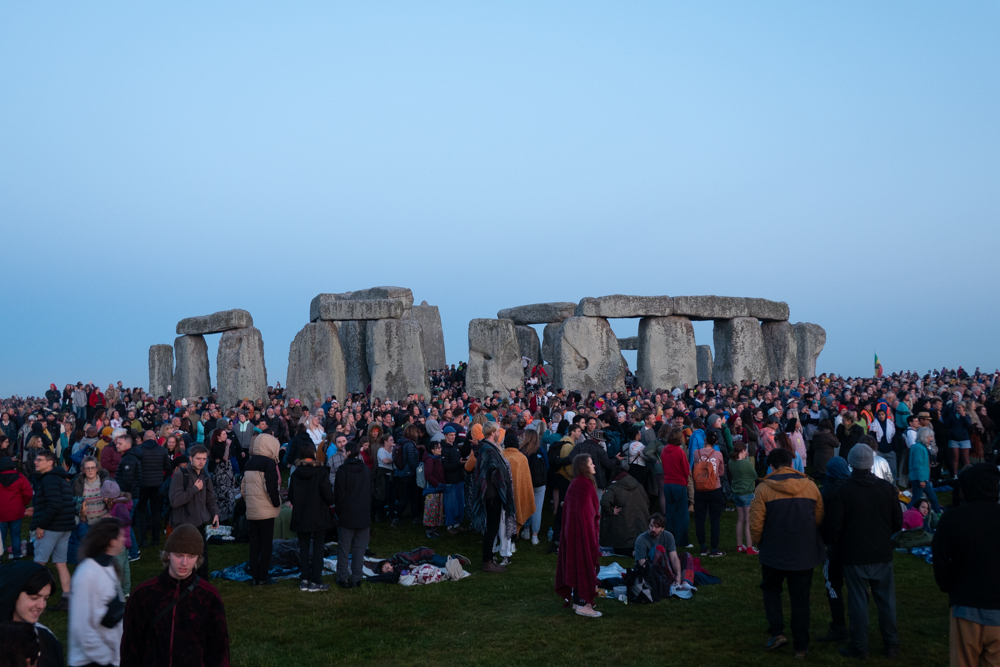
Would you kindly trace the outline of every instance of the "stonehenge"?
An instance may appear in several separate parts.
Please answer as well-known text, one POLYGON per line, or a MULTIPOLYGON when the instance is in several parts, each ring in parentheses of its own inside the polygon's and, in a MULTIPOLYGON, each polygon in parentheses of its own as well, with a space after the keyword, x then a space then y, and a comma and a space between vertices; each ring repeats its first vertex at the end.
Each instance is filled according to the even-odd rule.
POLYGON ((423 353, 422 329, 418 321, 410 319, 383 319, 368 322, 366 326, 366 358, 371 380, 371 395, 397 401, 411 394, 421 394, 428 398, 431 394, 427 367, 423 353))
POLYGON ((413 318, 419 322, 423 333, 424 357, 429 369, 442 369, 447 365, 442 324, 439 310, 437 306, 428 305, 425 300, 418 306, 413 306, 412 310, 413 318))
POLYGON ((574 315, 577 304, 572 302, 554 302, 533 304, 500 310, 497 314, 497 318, 513 320, 516 325, 523 325, 559 323, 574 315))
POLYGON ((542 362, 541 347, 537 332, 533 327, 524 325, 515 325, 515 330, 521 357, 527 357, 529 360, 529 366, 533 366, 542 362))
POLYGON ((149 347, 149 393, 155 397, 167 396, 173 384, 173 347, 168 344, 160 344, 149 347))
POLYGON ((826 338, 826 333, 823 328, 815 324, 799 322, 793 325, 795 336, 797 351, 798 373, 799 377, 815 377, 817 358, 825 346, 826 338))
POLYGON ((516 329, 512 319, 487 319, 472 319, 469 324, 469 363, 466 372, 466 387, 472 396, 491 396, 493 391, 499 391, 504 398, 510 389, 520 389, 523 385, 524 376, 521 364, 521 356, 516 329))
POLYGON ((174 348, 175 367, 173 375, 174 383, 171 392, 173 396, 182 398, 205 397, 211 395, 211 387, 209 361, 206 342, 203 335, 183 335, 176 338, 174 342, 174 348))
POLYGON ((643 317, 639 324, 637 365, 636 376, 640 386, 651 389, 668 389, 685 385, 694 386, 698 380, 696 351, 694 331, 690 319, 678 316, 666 317, 643 317))
POLYGON ((264 350, 262 337, 259 330, 252 326, 225 331, 220 339, 217 356, 217 375, 218 403, 228 406, 237 405, 243 398, 253 401, 262 400, 266 405, 268 401, 266 368, 264 361, 264 350))
POLYGON ((305 405, 312 405, 315 400, 323 401, 327 395, 345 396, 347 392, 346 383, 345 357, 341 344, 340 323, 329 321, 318 321, 306 324, 293 340, 289 351, 287 377, 285 392, 288 397, 300 399, 305 405))
POLYGON ((744 380, 751 380, 766 384, 770 382, 762 332, 758 319, 747 317, 716 320, 713 330, 715 357, 713 367, 713 381, 717 383, 730 384, 738 383, 744 380))
POLYGON ((562 322, 557 331, 554 344, 553 379, 556 386, 572 388, 585 394, 590 391, 601 393, 624 390, 627 366, 620 352, 616 336, 606 318, 579 316, 574 316, 562 322))
POLYGON ((185 318, 176 325, 176 333, 180 335, 201 335, 217 333, 253 326, 253 321, 249 312, 241 309, 230 310, 217 312, 210 315, 185 318))
POLYGON ((772 381, 780 381, 797 379, 799 375, 798 355, 797 344, 793 327, 788 321, 764 321, 761 326, 768 367, 768 374, 772 381))
POLYGON ((698 382, 706 382, 711 383, 713 380, 713 359, 712 350, 709 345, 697 345, 696 350, 697 368, 698 382))

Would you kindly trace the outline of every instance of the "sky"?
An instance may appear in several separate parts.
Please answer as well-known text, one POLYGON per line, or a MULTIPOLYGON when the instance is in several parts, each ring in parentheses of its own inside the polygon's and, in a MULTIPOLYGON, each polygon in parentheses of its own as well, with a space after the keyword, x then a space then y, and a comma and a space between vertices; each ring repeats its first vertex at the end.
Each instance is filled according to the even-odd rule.
MULTIPOLYGON (((289 344, 308 319, 309 301, 318 293, 400 284, 440 308, 449 363, 468 358, 467 322, 513 305, 614 294, 755 296, 788 302, 792 320, 819 323, 828 333, 817 371, 870 376, 876 352, 887 370, 1000 366, 995 252, 1000 231, 1000 4, 991 2, 763 3, 575 2, 194 3, 0 3, 0 246, 4 315, 0 331, 0 396, 41 394, 51 382, 113 382, 147 386, 149 345, 173 342, 178 319, 233 308, 249 309, 263 335, 269 383, 285 380, 289 344)), ((711 323, 696 323, 697 342, 711 344, 711 323)), ((635 334, 636 320, 613 320, 621 336, 635 334)), ((218 335, 209 338, 213 382, 218 335)))

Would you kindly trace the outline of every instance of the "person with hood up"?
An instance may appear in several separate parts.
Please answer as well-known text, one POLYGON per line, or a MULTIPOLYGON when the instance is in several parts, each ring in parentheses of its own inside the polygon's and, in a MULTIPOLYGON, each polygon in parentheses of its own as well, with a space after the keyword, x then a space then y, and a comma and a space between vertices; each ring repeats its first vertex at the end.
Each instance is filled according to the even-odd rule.
POLYGON ((75 518, 76 514, 72 491, 65 472, 55 466, 55 456, 50 450, 42 450, 34 460, 37 476, 33 512, 30 529, 35 532, 34 561, 42 565, 46 564, 51 557, 59 575, 63 598, 54 610, 68 611, 71 586, 71 579, 67 564, 67 558, 70 535, 76 526, 75 518))
POLYGON ((280 444, 276 438, 267 434, 259 434, 250 445, 250 457, 245 466, 245 473, 241 483, 241 494, 246 503, 246 515, 249 526, 249 554, 248 569, 251 576, 250 585, 265 585, 274 583, 269 574, 275 520, 280 511, 278 463, 280 444))
POLYGON ((935 580, 941 590, 948 594, 951 611, 950 630, 950 644, 951 664, 963 667, 997 663, 1000 652, 1000 570, 996 567, 1000 559, 1000 472, 995 465, 980 462, 960 473, 959 480, 964 503, 943 513, 932 541, 933 564, 935 580))
POLYGON ((343 588, 351 588, 360 586, 363 580, 364 555, 369 544, 371 521, 372 478, 370 470, 360 457, 360 444, 356 439, 346 444, 345 450, 347 458, 337 471, 333 488, 334 504, 338 519, 338 541, 337 584, 343 588))
POLYGON ((593 608, 597 579, 597 570, 600 563, 599 532, 600 510, 595 479, 595 465, 588 454, 580 454, 574 458, 572 466, 574 477, 566 493, 555 581, 555 591, 572 606, 576 614, 591 618, 598 618, 603 614, 593 608))
POLYGON ((791 624, 796 657, 805 657, 808 651, 810 608, 809 597, 814 568, 826 559, 819 527, 824 519, 824 502, 813 480, 792 468, 792 453, 779 447, 768 454, 767 463, 775 470, 759 483, 750 510, 751 536, 759 551, 765 612, 769 625, 769 639, 764 647, 770 651, 786 644, 781 599, 782 584, 787 580, 791 604, 791 624))
MULTIPOLYGON (((844 577, 843 564, 835 543, 835 536, 830 534, 829 511, 825 517, 821 532, 827 548, 827 558, 823 570, 828 601, 831 617, 831 622, 827 635, 818 641, 824 642, 839 642, 846 641, 848 637, 843 594, 844 577)), ((849 478, 851 474, 846 461, 839 457, 832 457, 825 468, 826 472, 824 485, 820 490, 825 507, 830 507, 834 497, 839 491, 842 484, 849 478)))
POLYGON ((899 639, 896 626, 896 606, 893 563, 892 536, 902 528, 902 511, 895 486, 871 473, 875 457, 874 450, 859 442, 851 450, 848 460, 853 472, 833 497, 828 509, 828 533, 843 563, 845 580, 848 590, 849 644, 839 651, 847 657, 866 659, 869 653, 868 636, 868 594, 869 588, 878 608, 879 626, 886 656, 891 659, 899 655, 899 639))
POLYGON ((288 500, 292 506, 290 529, 297 534, 300 553, 300 592, 321 592, 329 590, 329 585, 322 582, 325 532, 334 525, 329 507, 336 502, 328 468, 315 459, 315 445, 311 442, 301 444, 298 453, 300 458, 295 461, 295 469, 289 481, 288 500))
POLYGON ((475 495, 470 515, 472 528, 484 535, 482 545, 483 572, 500 573, 507 571, 505 566, 496 564, 493 560, 493 545, 499 534, 501 521, 505 522, 505 530, 508 535, 514 535, 516 531, 516 511, 510 465, 503 456, 497 442, 501 429, 495 422, 488 422, 482 426, 483 441, 481 441, 475 465, 474 491, 475 495))
POLYGON ((24 561, 0 567, 0 622, 7 622, 11 621, 32 624, 38 638, 41 650, 35 667, 64 667, 63 647, 53 633, 45 626, 37 622, 46 608, 47 601, 54 591, 55 583, 49 570, 44 566, 37 563, 24 561))
POLYGON ((875 418, 870 427, 870 435, 876 440, 875 451, 886 460, 894 480, 897 475, 897 460, 894 441, 896 430, 893 420, 887 418, 886 410, 880 407, 876 412, 875 418))
POLYGON ((649 523, 649 498, 636 479, 618 465, 613 472, 613 480, 600 499, 601 512, 600 541, 601 545, 615 549, 619 555, 633 555, 636 538, 646 530, 649 523))
POLYGON ((33 512, 29 507, 33 494, 32 488, 26 477, 16 470, 13 461, 10 457, 2 457, 0 461, 0 544, 5 545, 11 559, 15 560, 21 558, 21 536, 22 520, 33 512))

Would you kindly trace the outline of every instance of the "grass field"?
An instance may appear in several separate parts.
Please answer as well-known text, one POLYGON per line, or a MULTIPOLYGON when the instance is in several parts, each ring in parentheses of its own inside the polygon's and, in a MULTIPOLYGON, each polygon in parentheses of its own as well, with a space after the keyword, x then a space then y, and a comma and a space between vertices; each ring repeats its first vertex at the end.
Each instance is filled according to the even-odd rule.
MULTIPOLYGON (((553 591, 556 554, 547 554, 547 541, 535 547, 523 542, 506 574, 482 574, 477 568, 480 541, 471 533, 429 541, 417 525, 393 530, 386 523, 374 526, 371 549, 381 556, 427 544, 440 553, 461 553, 473 559, 472 576, 462 581, 412 587, 379 584, 346 591, 332 585, 328 593, 301 593, 296 579, 265 587, 215 580, 225 602, 230 631, 232 664, 240 667, 306 665, 536 665, 595 664, 721 666, 793 663, 791 644, 773 653, 762 650, 767 637, 756 558, 735 554, 735 513, 725 512, 722 524, 723 558, 705 559, 705 568, 723 580, 719 585, 701 587, 692 600, 671 599, 652 605, 627 605, 611 600, 598 600, 603 619, 586 619, 573 614, 553 591)), ((948 600, 934 585, 931 565, 914 555, 895 554, 898 618, 903 657, 893 664, 932 666, 948 664, 948 600)), ((824 635, 830 620, 820 567, 813 579, 811 633, 814 638, 824 635)), ((214 570, 246 560, 247 545, 212 545, 209 559, 214 570)), ((808 663, 819 665, 845 665, 857 662, 837 655, 837 646, 812 642, 808 663)), ((133 587, 159 572, 158 554, 148 548, 132 570, 133 587)), ((872 665, 883 664, 875 607, 871 605, 872 665)), ((66 614, 47 613, 40 619, 65 641, 66 614)), ((605 558, 602 562, 631 566, 628 558, 605 558)), ((550 523, 546 514, 542 532, 550 523)))

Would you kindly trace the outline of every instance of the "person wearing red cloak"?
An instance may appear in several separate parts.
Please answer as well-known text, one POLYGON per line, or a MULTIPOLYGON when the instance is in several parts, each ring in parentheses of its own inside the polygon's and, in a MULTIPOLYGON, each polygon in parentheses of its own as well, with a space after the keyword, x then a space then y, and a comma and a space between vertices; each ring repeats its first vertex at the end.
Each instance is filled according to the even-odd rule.
POLYGON ((579 454, 573 459, 572 468, 574 477, 567 490, 563 504, 563 518, 559 544, 555 590, 563 598, 570 601, 576 614, 592 618, 600 617, 601 613, 593 608, 597 581, 597 574, 600 563, 599 540, 600 507, 596 489, 595 470, 594 462, 588 454, 579 454))

